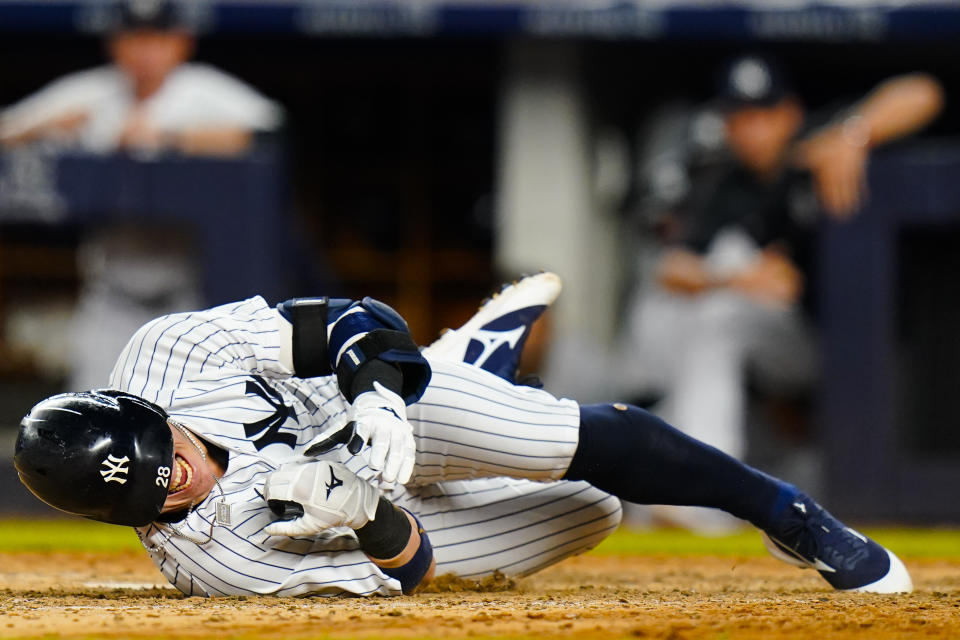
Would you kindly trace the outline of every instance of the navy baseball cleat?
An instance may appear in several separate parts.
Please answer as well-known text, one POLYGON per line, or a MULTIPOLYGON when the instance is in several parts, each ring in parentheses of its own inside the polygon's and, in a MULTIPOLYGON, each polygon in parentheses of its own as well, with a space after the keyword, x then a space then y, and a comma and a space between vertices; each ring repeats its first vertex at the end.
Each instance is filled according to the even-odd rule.
POLYGON ((474 316, 458 329, 445 331, 434 343, 422 350, 425 356, 435 358, 460 361, 472 364, 511 382, 516 382, 515 378, 522 351, 533 324, 559 295, 562 285, 558 275, 548 272, 543 272, 533 275, 525 276, 513 283, 505 285, 499 291, 483 302, 474 316))
POLYGON ((813 567, 836 589, 878 593, 911 592, 913 587, 911 577, 902 562, 890 551, 839 521, 812 499, 800 492, 781 513, 773 526, 764 532, 763 539, 768 551, 777 559, 804 568, 813 567))

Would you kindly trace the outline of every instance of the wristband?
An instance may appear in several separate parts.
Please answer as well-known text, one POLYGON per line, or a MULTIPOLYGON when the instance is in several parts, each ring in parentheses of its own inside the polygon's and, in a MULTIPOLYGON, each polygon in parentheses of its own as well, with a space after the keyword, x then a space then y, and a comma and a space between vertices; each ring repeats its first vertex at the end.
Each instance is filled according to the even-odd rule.
POLYGON ((384 497, 380 496, 374 518, 364 526, 355 530, 362 551, 370 557, 378 559, 387 559, 396 557, 403 551, 410 539, 411 525, 405 511, 397 507, 384 497))
POLYGON ((416 523, 420 540, 420 544, 412 559, 400 567, 390 568, 380 568, 383 573, 398 580, 405 595, 410 595, 420 584, 431 568, 434 559, 432 546, 426 533, 418 519, 411 512, 411 516, 416 523))

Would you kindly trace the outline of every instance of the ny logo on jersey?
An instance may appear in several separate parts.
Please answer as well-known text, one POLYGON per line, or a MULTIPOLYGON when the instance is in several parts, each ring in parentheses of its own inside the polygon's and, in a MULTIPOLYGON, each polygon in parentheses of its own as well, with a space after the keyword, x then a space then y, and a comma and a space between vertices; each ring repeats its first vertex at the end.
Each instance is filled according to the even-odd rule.
POLYGON ((249 439, 260 433, 258 438, 251 440, 258 451, 272 444, 278 443, 293 448, 298 440, 294 434, 280 432, 281 427, 293 413, 291 407, 284 404, 282 396, 265 382, 261 377, 256 375, 246 382, 245 393, 259 396, 273 408, 274 412, 271 416, 251 423, 244 423, 244 433, 249 439))
POLYGON ((125 477, 119 477, 119 474, 127 475, 129 471, 127 466, 123 466, 129 463, 129 459, 126 455, 121 458, 114 457, 111 453, 107 455, 109 456, 100 463, 106 468, 100 470, 101 475, 106 483, 113 481, 124 485, 128 479, 125 477))

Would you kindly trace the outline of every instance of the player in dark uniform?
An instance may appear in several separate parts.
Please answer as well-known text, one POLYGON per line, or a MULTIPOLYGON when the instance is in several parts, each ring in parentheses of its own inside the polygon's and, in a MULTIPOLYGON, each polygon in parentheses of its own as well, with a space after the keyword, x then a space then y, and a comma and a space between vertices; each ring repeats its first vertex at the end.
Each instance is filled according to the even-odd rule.
MULTIPOLYGON (((865 195, 866 168, 871 149, 919 129, 936 116, 942 106, 942 89, 934 78, 920 73, 890 78, 853 106, 809 115, 775 60, 749 55, 730 62, 723 72, 718 114, 729 154, 700 165, 690 177, 688 194, 673 206, 674 222, 651 281, 632 304, 629 326, 631 366, 649 373, 645 385, 664 396, 655 413, 694 437, 741 459, 746 455, 745 421, 747 376, 763 390, 789 396, 809 389, 816 377, 818 356, 812 318, 812 245, 822 211, 840 221, 856 213, 865 195)), ((687 526, 709 528, 710 514, 661 514, 687 526)))

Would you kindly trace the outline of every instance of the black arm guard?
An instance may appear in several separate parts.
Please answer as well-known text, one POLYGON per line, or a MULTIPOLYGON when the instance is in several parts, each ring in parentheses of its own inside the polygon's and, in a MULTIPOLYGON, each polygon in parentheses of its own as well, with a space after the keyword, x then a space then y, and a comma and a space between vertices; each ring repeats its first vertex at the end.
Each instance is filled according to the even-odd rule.
POLYGON ((305 378, 332 375, 332 370, 328 353, 327 324, 329 299, 325 297, 296 299, 283 303, 283 310, 290 314, 290 320, 292 324, 292 354, 296 376, 305 378))
POLYGON ((387 498, 380 496, 374 518, 367 524, 355 531, 362 551, 371 557, 383 560, 387 560, 398 556, 405 548, 410 537, 411 525, 405 511, 394 506, 387 498))

